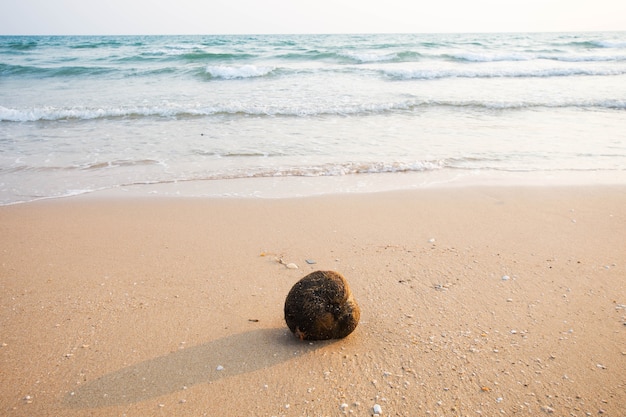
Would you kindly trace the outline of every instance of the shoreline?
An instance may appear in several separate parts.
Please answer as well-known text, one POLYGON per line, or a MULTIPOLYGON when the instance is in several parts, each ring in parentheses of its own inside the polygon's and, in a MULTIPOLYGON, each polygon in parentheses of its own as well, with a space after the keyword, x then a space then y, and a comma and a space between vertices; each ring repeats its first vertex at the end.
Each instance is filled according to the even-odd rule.
POLYGON ((586 414, 621 415, 626 399, 623 371, 626 367, 626 232, 626 186, 495 186, 491 185, 281 198, 195 198, 133 193, 103 193, 0 207, 0 252, 4 254, 0 272, 2 336, 0 354, 4 384, 0 392, 0 408, 6 415, 197 415, 223 413, 238 415, 372 415, 376 403, 385 415, 489 415, 586 414), (334 269, 345 275, 362 310, 361 322, 353 334, 339 341, 300 343, 289 332, 281 315, 285 295, 296 280, 316 269, 334 269), (287 269, 278 259, 298 264, 299 269, 287 269))
POLYGON ((426 190, 435 189, 456 189, 482 187, 566 187, 615 186, 626 185, 626 172, 599 171, 553 171, 519 172, 480 170, 448 170, 438 171, 379 173, 368 173, 332 176, 289 176, 194 180, 183 180, 143 184, 141 183, 116 186, 93 190, 76 190, 65 195, 38 197, 29 200, 8 202, 0 206, 17 205, 49 200, 98 197, 99 198, 140 197, 235 198, 281 199, 349 195, 426 190))

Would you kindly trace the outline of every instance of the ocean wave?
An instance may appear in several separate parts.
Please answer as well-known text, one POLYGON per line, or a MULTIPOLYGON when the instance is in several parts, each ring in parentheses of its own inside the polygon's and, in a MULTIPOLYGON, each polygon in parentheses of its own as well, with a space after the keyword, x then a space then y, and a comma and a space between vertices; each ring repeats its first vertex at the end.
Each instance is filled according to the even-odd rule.
MULTIPOLYGON (((359 163, 353 162, 292 167, 237 169, 233 171, 179 175, 129 181, 126 175, 117 176, 115 172, 106 172, 107 181, 98 181, 94 183, 83 183, 71 189, 52 187, 46 191, 39 190, 35 193, 22 193, 4 200, 0 200, 0 205, 7 205, 46 199, 60 198, 119 188, 149 185, 157 185, 202 181, 231 180, 257 178, 297 177, 326 177, 356 175, 422 172, 441 169, 445 166, 445 161, 416 161, 412 162, 365 162, 359 163)), ((46 171, 84 169, 74 166, 66 167, 23 167, 23 171, 33 171, 40 172, 46 175, 46 171)), ((86 169, 101 170, 109 170, 120 163, 112 160, 111 163, 106 162, 94 163, 92 167, 86 169)), ((1 168, 0 173, 6 173, 1 168)))
POLYGON ((622 48, 626 47, 626 42, 622 41, 602 40, 588 40, 590 41, 575 42, 571 43, 575 46, 585 48, 622 48))
POLYGON ((550 60, 564 62, 617 62, 626 61, 626 54, 607 55, 599 54, 577 54, 560 52, 544 53, 525 52, 507 53, 494 53, 486 52, 482 53, 472 52, 460 52, 440 55, 442 59, 446 59, 455 62, 476 62, 480 63, 497 62, 512 62, 525 61, 550 60))
POLYGON ((26 76, 49 77, 61 77, 88 76, 100 75, 110 73, 115 71, 115 69, 109 67, 93 66, 67 66, 47 67, 20 65, 4 64, 0 63, 0 75, 7 76, 26 76))
POLYGON ((235 53, 215 52, 211 52, 200 50, 194 50, 196 51, 185 52, 180 54, 180 57, 188 61, 196 62, 197 61, 201 62, 212 61, 233 61, 246 60, 251 59, 256 57, 255 55, 247 53, 235 53))
POLYGON ((0 47, 9 51, 14 51, 20 53, 26 51, 30 51, 38 47, 38 42, 34 40, 30 39, 16 39, 16 40, 8 42, 4 44, 0 44, 0 47))
POLYGON ((191 153, 195 155, 221 158, 267 158, 284 156, 287 155, 283 152, 270 152, 248 151, 244 150, 238 151, 230 151, 224 152, 212 151, 208 151, 201 149, 192 149, 191 153))
POLYGON ((597 45, 598 47, 603 48, 626 48, 626 42, 622 41, 601 40, 603 41, 594 41, 593 43, 597 45))
POLYGON ((231 66, 222 65, 214 66, 211 65, 206 67, 206 72, 211 78, 224 79, 234 79, 251 78, 262 77, 271 74, 275 69, 275 67, 259 66, 253 65, 231 66))
POLYGON ((256 55, 249 53, 218 52, 210 51, 200 48, 160 48, 158 49, 152 49, 147 51, 143 51, 136 55, 126 56, 119 59, 120 62, 141 62, 147 60, 153 61, 158 59, 175 62, 179 60, 183 60, 187 62, 199 62, 203 63, 215 61, 217 62, 230 61, 228 62, 247 60, 256 58, 256 55))
MULTIPOLYGON (((117 160, 98 162, 77 166, 55 167, 21 167, 12 171, 0 167, 0 174, 25 175, 21 171, 34 172, 38 175, 50 176, 55 171, 91 170, 92 174, 83 181, 77 181, 70 189, 60 184, 52 184, 48 189, 26 190, 21 188, 18 194, 4 195, 0 196, 0 206, 36 200, 67 197, 99 191, 138 186, 199 182, 206 181, 272 178, 315 177, 335 177, 369 175, 397 175, 425 173, 439 171, 472 172, 489 172, 530 173, 534 172, 557 173, 588 172, 610 174, 615 173, 620 174, 625 171, 621 166, 599 168, 597 167, 537 167, 513 162, 504 155, 489 157, 472 156, 462 157, 451 157, 439 159, 404 161, 371 161, 327 163, 312 165, 274 167, 260 166, 243 166, 223 171, 184 173, 162 172, 153 172, 151 176, 129 178, 127 171, 117 172, 115 170, 146 164, 151 165, 163 163, 152 160, 117 160)), ((62 173, 63 178, 68 174, 62 173)))
POLYGON ((182 115, 208 115, 215 114, 215 111, 207 110, 206 111, 190 109, 186 110, 175 107, 162 106, 139 106, 117 107, 102 108, 82 107, 67 107, 69 108, 47 106, 28 109, 16 109, 0 106, 0 121, 19 122, 51 121, 66 120, 87 120, 130 117, 174 117, 182 115))
POLYGON ((339 176, 365 174, 419 172, 441 169, 445 167, 445 161, 441 160, 436 160, 430 161, 419 161, 399 162, 395 161, 385 162, 381 161, 367 162, 351 162, 293 167, 283 167, 268 169, 260 169, 256 171, 236 173, 228 173, 214 177, 213 179, 258 178, 265 177, 292 177, 296 176, 309 177, 332 176, 339 176))
POLYGON ((292 61, 312 61, 335 60, 340 59, 339 55, 335 52, 321 51, 313 49, 314 50, 308 50, 301 52, 296 52, 280 53, 274 57, 281 60, 292 61))
MULTIPOLYGON (((537 169, 523 166, 519 164, 512 164, 510 160, 498 157, 485 157, 469 156, 467 157, 452 157, 437 159, 399 161, 356 161, 307 165, 270 167, 262 166, 239 168, 218 172, 200 172, 186 176, 176 176, 161 180, 157 179, 151 180, 150 183, 168 183, 182 181, 215 180, 253 178, 290 177, 331 177, 355 175, 429 172, 447 169, 452 170, 491 170, 509 172, 533 171, 537 169)), ((99 169, 108 169, 115 164, 101 163, 99 169)), ((123 183, 119 186, 125 186, 135 184, 123 183)), ((562 168, 555 168, 551 170, 558 171, 562 168)), ((244 155, 240 158, 247 158, 249 155, 244 155)), ((585 171, 585 168, 579 168, 580 171, 585 171)), ((141 185, 147 183, 142 181, 141 185)))
POLYGON ((90 170, 109 169, 116 168, 131 167, 153 165, 160 165, 164 164, 161 161, 152 159, 116 159, 109 161, 94 162, 86 163, 81 165, 68 167, 71 169, 90 170))
POLYGON ((51 173, 61 171, 86 171, 132 167, 154 165, 163 165, 162 161, 151 159, 114 159, 116 160, 88 162, 76 165, 43 165, 33 166, 20 163, 14 166, 0 167, 0 174, 5 174, 25 172, 51 173))
MULTIPOLYGON (((438 170, 446 168, 463 168, 464 164, 471 163, 473 167, 478 165, 478 161, 474 158, 466 160, 462 158, 451 158, 447 159, 407 161, 372 161, 327 163, 316 165, 273 167, 258 166, 254 167, 238 168, 221 172, 199 172, 191 176, 162 179, 153 179, 150 183, 182 181, 278 177, 305 177, 338 176, 365 174, 396 173, 418 172, 438 170)), ((130 159, 91 162, 78 165, 58 166, 33 166, 21 165, 13 167, 0 168, 1 174, 27 172, 51 173, 58 171, 80 171, 87 170, 91 171, 108 170, 147 165, 164 165, 160 161, 149 159, 134 160, 130 159)), ((237 158, 247 158, 253 155, 247 153, 231 154, 230 157, 237 158)), ((123 182, 115 185, 124 186, 131 184, 123 182)), ((263 154, 255 153, 255 155, 261 156, 263 154)))
POLYGON ((442 54, 440 57, 444 59, 455 61, 478 62, 490 62, 513 61, 529 61, 537 58, 537 55, 526 53, 494 53, 484 52, 480 53, 476 52, 458 52, 456 53, 450 53, 442 54))
POLYGON ((517 110, 537 108, 572 108, 622 110, 626 109, 626 100, 620 99, 588 100, 538 101, 483 101, 425 100, 417 98, 388 103, 369 103, 341 105, 324 104, 302 107, 256 105, 236 102, 211 106, 184 106, 175 104, 150 106, 136 106, 101 108, 89 107, 38 107, 29 109, 9 108, 0 106, 0 122, 27 122, 73 120, 86 120, 128 118, 180 118, 207 117, 219 115, 247 116, 296 117, 334 116, 357 116, 388 113, 422 111, 429 108, 449 108, 507 110, 517 110))
POLYGON ((389 78, 401 80, 428 80, 448 78, 537 78, 558 77, 581 76, 609 76, 622 75, 626 74, 626 68, 588 68, 580 67, 558 68, 480 68, 476 67, 466 68, 453 68, 441 69, 419 68, 386 68, 382 67, 377 70, 389 78))
POLYGON ((541 55, 541 54, 536 57, 539 59, 546 59, 565 62, 608 62, 617 62, 626 61, 626 54, 614 55, 578 55, 574 54, 552 55, 541 55))
MULTIPOLYGON (((275 167, 271 168, 265 167, 249 168, 222 172, 208 173, 201 173, 188 177, 164 180, 166 183, 187 181, 243 179, 248 178, 304 177, 334 177, 358 175, 385 174, 399 174, 428 172, 444 170, 475 171, 528 172, 538 171, 536 167, 526 167, 501 158, 457 157, 428 160, 400 161, 377 161, 343 162, 314 165, 275 167)), ((565 168, 542 168, 546 171, 596 171, 598 168, 586 168, 582 167, 577 169, 565 168)), ((608 167, 607 171, 614 170, 608 167)))
POLYGON ((346 52, 338 55, 360 63, 378 62, 393 61, 397 60, 398 56, 396 52, 389 53, 385 53, 359 52, 346 52))
POLYGON ((112 47, 116 48, 125 45, 122 41, 115 39, 100 39, 98 38, 94 39, 90 39, 89 37, 86 39, 79 38, 81 39, 76 43, 67 45, 69 49, 96 49, 106 47, 112 47))
POLYGON ((32 73, 36 71, 35 67, 7 64, 0 63, 0 75, 4 76, 19 75, 32 73))
POLYGON ((385 53, 368 51, 369 50, 341 52, 329 50, 310 49, 301 51, 280 52, 275 54, 260 51, 256 53, 248 52, 234 52, 214 51, 209 49, 188 47, 183 48, 163 47, 142 52, 136 55, 125 56, 117 58, 117 61, 126 63, 161 60, 174 62, 178 60, 184 60, 190 62, 210 63, 215 62, 216 66, 230 64, 234 66, 238 62, 243 66, 257 59, 265 59, 288 62, 292 61, 299 62, 305 62, 328 61, 340 64, 354 64, 374 62, 407 62, 419 60, 422 55, 418 52, 411 50, 403 50, 385 53))
POLYGON ((347 59, 349 63, 355 63, 359 64, 374 63, 378 62, 383 63, 387 62, 391 63, 414 62, 421 61, 424 57, 424 55, 414 50, 400 50, 398 51, 385 53, 366 51, 356 51, 339 53, 338 56, 341 59, 347 59))

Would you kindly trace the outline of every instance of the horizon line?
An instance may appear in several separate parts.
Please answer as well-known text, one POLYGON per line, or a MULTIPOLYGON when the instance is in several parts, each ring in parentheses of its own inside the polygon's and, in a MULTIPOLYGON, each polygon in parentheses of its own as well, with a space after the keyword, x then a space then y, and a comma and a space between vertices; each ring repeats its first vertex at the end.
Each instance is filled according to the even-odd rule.
POLYGON ((444 31, 438 32, 434 31, 430 32, 313 32, 307 33, 303 32, 285 33, 276 32, 242 33, 141 33, 28 33, 0 33, 0 37, 35 36, 73 36, 77 37, 100 36, 202 36, 316 36, 332 36, 343 35, 347 36, 364 35, 428 35, 451 34, 534 34, 549 33, 553 34, 562 33, 624 33, 626 30, 544 30, 530 30, 526 31, 444 31))

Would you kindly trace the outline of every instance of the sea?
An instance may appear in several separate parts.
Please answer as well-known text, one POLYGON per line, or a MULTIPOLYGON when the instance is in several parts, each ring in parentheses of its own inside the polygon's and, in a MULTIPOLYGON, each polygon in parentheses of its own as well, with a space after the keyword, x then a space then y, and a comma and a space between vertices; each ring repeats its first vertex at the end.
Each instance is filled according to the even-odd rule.
POLYGON ((433 34, 130 36, 0 36, 0 205, 106 191, 118 193, 223 197, 277 197, 374 191, 468 184, 626 184, 626 32, 588 32, 580 33, 433 34))

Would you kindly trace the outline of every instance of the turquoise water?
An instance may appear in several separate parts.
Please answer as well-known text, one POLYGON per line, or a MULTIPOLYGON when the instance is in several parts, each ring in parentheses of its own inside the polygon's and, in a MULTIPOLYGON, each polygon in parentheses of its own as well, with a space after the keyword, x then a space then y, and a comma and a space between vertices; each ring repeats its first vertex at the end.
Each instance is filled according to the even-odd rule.
MULTIPOLYGON (((195 182, 194 193, 210 188, 213 181, 253 178, 337 178, 336 184, 376 176, 390 188, 412 185, 405 173, 418 184, 428 183, 436 172, 448 178, 485 173, 542 173, 563 175, 598 174, 618 178, 626 178, 626 33, 389 35, 197 36, 63 37, 0 37, 0 205, 144 184, 195 182)), ((328 192, 336 192, 331 181, 327 181, 328 192)))

